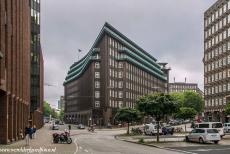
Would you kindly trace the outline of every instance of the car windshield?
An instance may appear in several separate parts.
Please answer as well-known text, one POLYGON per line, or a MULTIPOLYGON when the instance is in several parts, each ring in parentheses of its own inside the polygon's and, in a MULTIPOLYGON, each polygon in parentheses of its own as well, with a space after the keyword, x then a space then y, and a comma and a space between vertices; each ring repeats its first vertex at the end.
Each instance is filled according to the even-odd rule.
POLYGON ((209 128, 209 124, 198 124, 198 127, 201 128, 209 128))
POLYGON ((208 128, 207 133, 218 133, 218 130, 214 129, 209 129, 208 128))
POLYGON ((213 125, 212 123, 212 128, 222 128, 223 127, 222 123, 214 123, 213 125))

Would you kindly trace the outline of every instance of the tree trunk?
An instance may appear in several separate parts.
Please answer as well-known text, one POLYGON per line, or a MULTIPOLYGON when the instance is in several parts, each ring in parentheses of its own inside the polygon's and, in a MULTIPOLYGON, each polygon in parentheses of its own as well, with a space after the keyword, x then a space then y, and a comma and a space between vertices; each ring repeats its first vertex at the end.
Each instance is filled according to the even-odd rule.
POLYGON ((187 132, 186 129, 186 123, 185 126, 185 132, 187 132))
POLYGON ((159 126, 160 122, 158 120, 157 122, 157 144, 159 141, 159 126))
POLYGON ((127 134, 129 134, 129 121, 128 124, 127 134))

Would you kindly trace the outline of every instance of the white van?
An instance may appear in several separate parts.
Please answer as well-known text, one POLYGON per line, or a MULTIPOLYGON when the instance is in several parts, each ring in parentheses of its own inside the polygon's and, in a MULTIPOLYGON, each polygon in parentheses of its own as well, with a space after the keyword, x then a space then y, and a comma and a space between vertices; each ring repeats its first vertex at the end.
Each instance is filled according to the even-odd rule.
POLYGON ((217 129, 221 137, 221 138, 225 135, 224 130, 223 124, 220 122, 202 122, 204 123, 199 123, 195 124, 197 125, 197 128, 213 128, 217 129))
MULTIPOLYGON (((156 135, 157 133, 157 125, 150 123, 151 124, 146 124, 144 127, 144 134, 147 135, 156 135)), ((159 130, 159 134, 162 134, 162 129, 160 125, 159 130)))

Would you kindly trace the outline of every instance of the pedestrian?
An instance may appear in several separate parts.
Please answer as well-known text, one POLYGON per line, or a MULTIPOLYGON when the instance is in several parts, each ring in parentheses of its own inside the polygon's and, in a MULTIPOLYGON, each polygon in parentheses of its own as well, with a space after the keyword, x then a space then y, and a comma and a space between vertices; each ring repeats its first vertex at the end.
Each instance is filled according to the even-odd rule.
POLYGON ((22 129, 20 129, 19 134, 20 139, 23 139, 24 138, 22 129))
POLYGON ((29 128, 29 135, 30 139, 32 139, 33 131, 33 129, 31 125, 29 128))
POLYGON ((69 130, 69 135, 70 133, 71 127, 70 123, 68 126, 69 130))
POLYGON ((25 135, 26 145, 29 145, 30 139, 30 130, 31 132, 30 127, 28 124, 25 128, 25 135))
POLYGON ((33 130, 33 136, 32 136, 35 140, 36 136, 36 132, 37 128, 36 130, 36 125, 34 125, 33 128, 32 132, 33 130))

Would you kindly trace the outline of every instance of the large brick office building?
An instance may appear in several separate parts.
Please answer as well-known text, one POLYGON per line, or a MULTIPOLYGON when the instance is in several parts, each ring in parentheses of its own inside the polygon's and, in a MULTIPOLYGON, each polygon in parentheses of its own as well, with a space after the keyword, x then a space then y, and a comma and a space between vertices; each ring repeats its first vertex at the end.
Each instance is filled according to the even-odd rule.
POLYGON ((86 56, 71 66, 64 83, 65 90, 65 121, 71 123, 82 123, 86 125, 93 123, 100 125, 105 125, 108 123, 114 123, 114 116, 118 108, 123 107, 134 107, 136 98, 143 95, 154 92, 168 92, 168 79, 169 69, 166 68, 166 63, 158 63, 156 59, 113 27, 109 24, 105 23, 94 44, 86 56))
POLYGON ((207 120, 212 121, 221 121, 223 122, 227 120, 226 116, 224 113, 224 108, 227 102, 226 100, 226 96, 230 95, 230 0, 219 0, 213 4, 204 14, 204 57, 203 61, 204 65, 204 84, 205 106, 205 116, 207 120))
MULTIPOLYGON (((40 115, 35 112, 30 114, 31 96, 31 69, 31 62, 32 58, 31 51, 31 34, 32 32, 31 27, 32 23, 31 22, 32 16, 31 11, 32 7, 31 3, 34 1, 26 0, 1 0, 0 3, 0 107, 0 144, 5 144, 19 139, 19 132, 22 128, 23 132, 25 127, 28 123, 33 124, 37 124, 39 128, 43 124, 38 120, 32 120, 31 114, 35 115, 39 118, 40 115)), ((41 64, 41 66, 38 71, 43 75, 43 62, 42 58, 38 60, 41 64)), ((39 84, 43 84, 43 77, 39 78, 39 84)), ((43 96, 43 92, 41 88, 41 95, 41 99, 43 96)), ((41 51, 39 54, 41 55, 41 51)))

